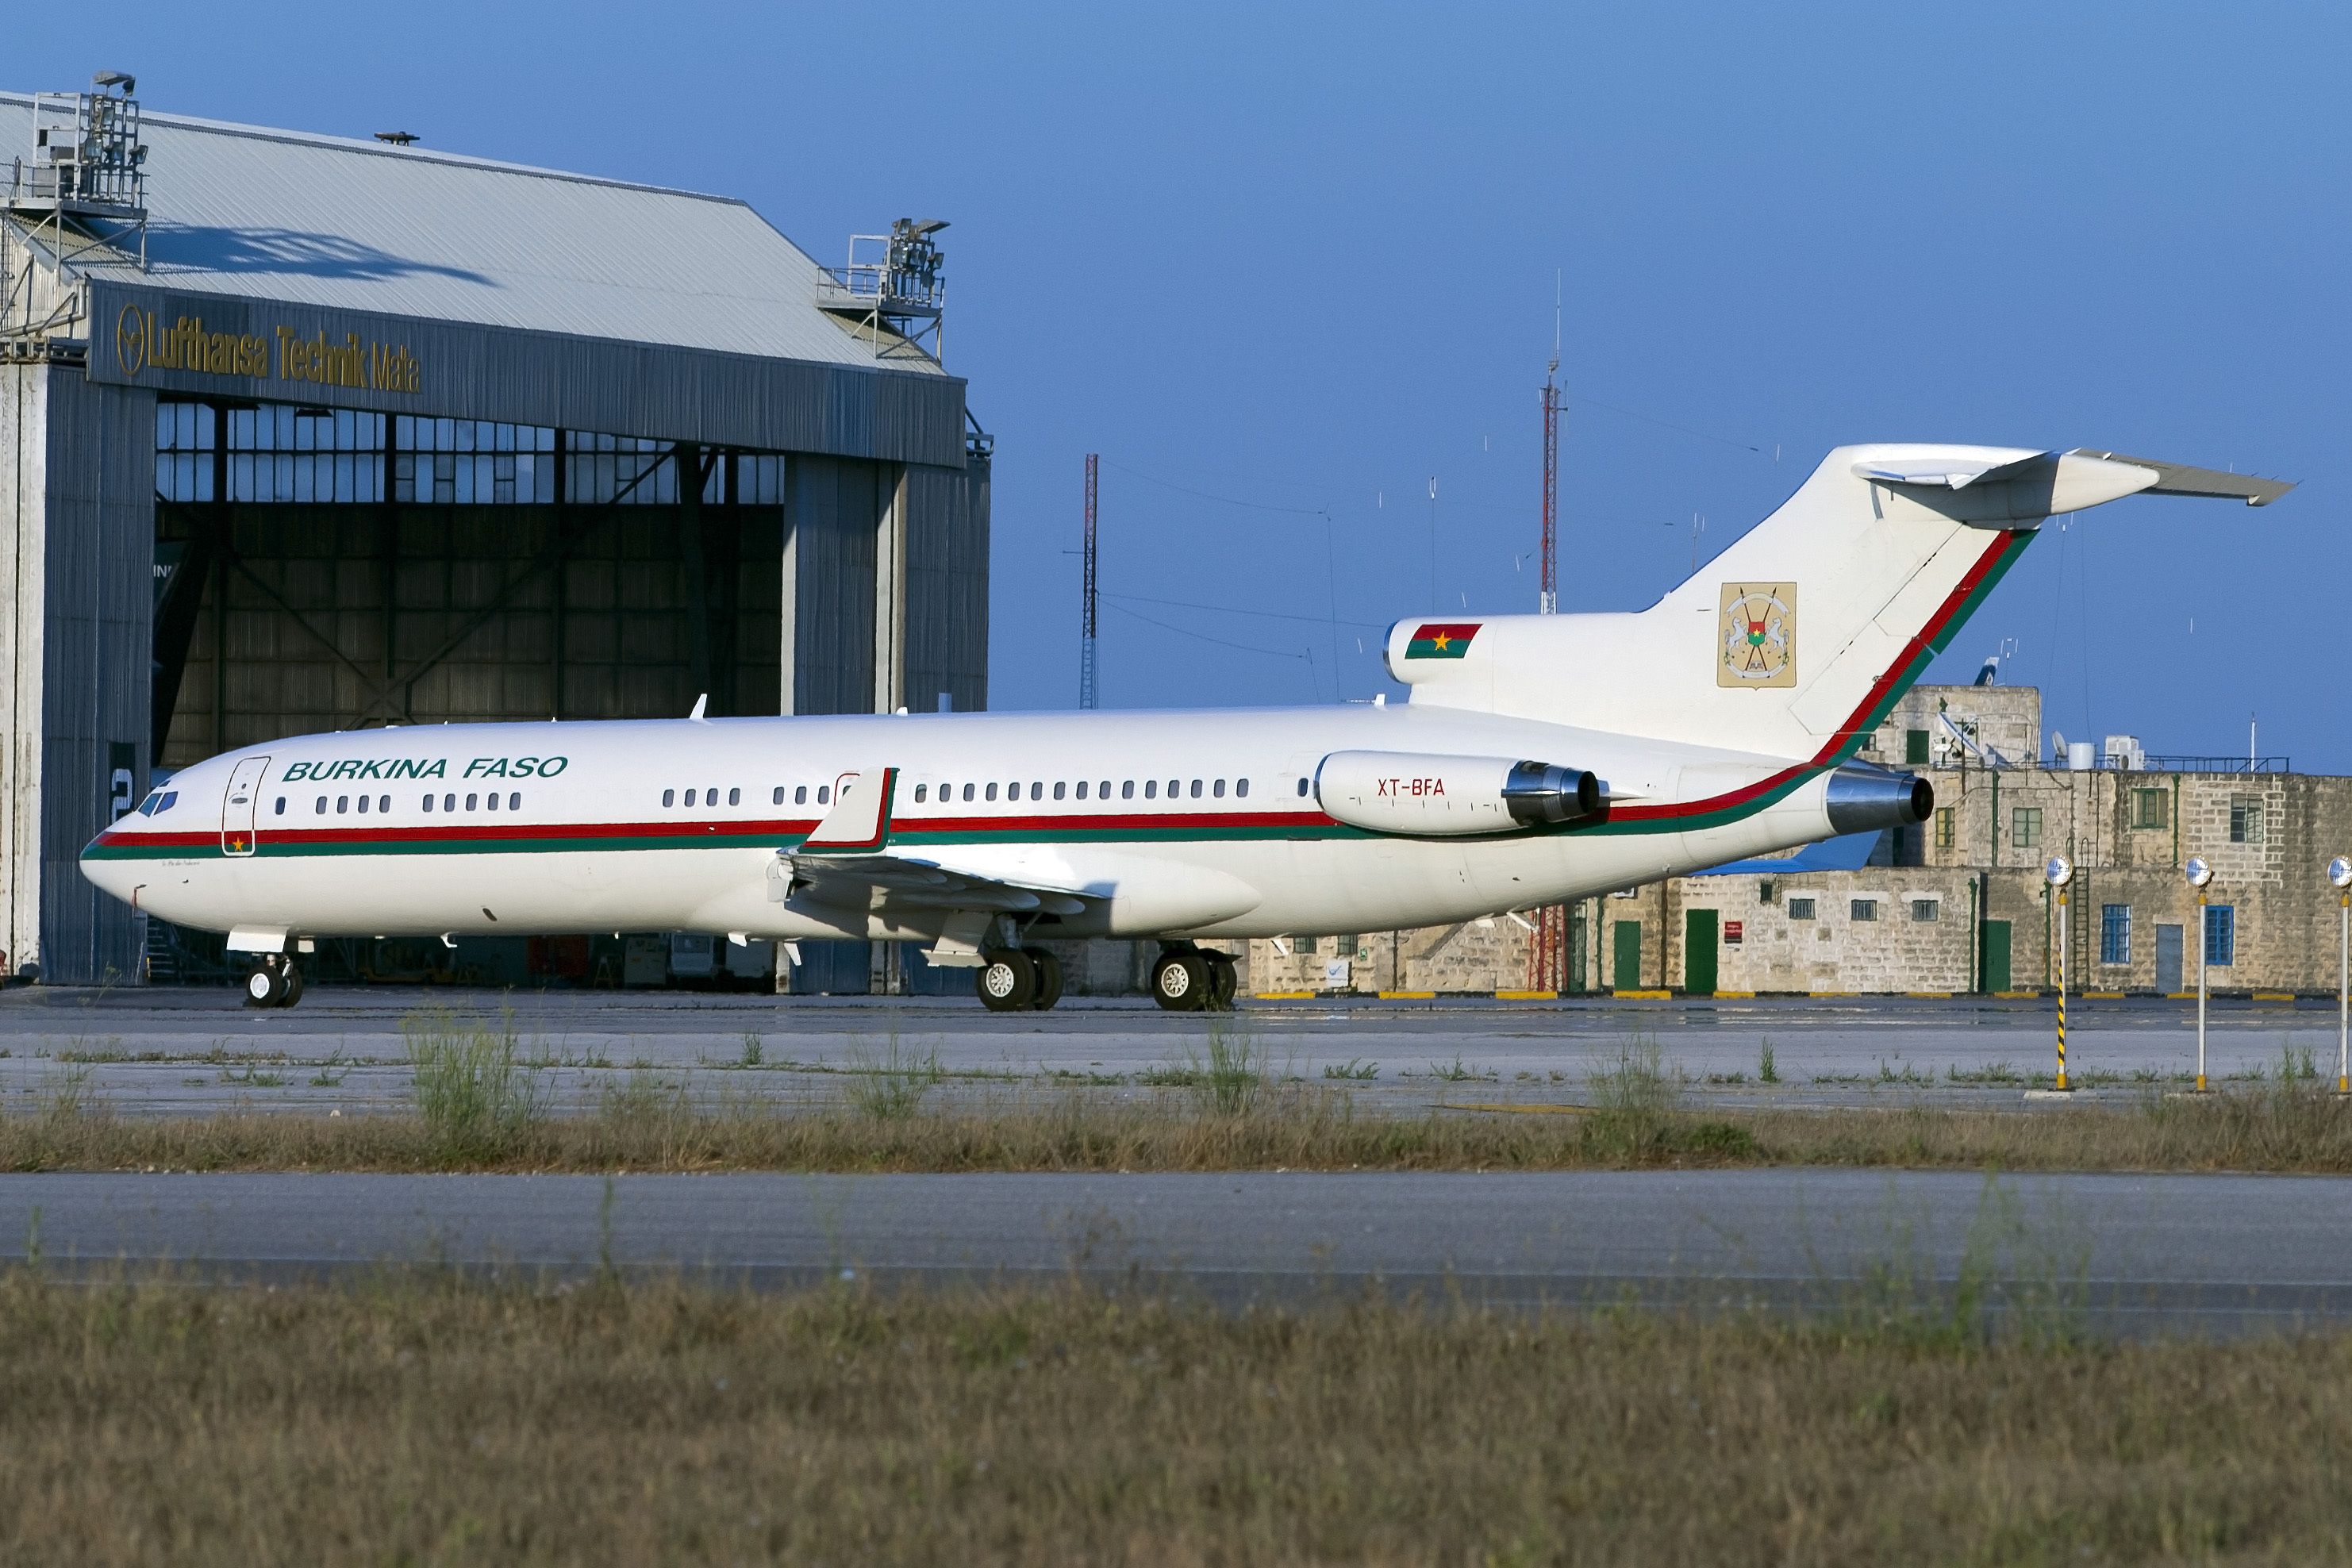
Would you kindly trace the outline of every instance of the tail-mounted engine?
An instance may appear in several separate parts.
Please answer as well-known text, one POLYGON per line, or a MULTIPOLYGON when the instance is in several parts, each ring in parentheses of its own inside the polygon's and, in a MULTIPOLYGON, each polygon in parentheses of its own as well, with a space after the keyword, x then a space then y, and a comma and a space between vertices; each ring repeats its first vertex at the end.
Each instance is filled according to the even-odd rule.
POLYGON ((1425 753, 1353 751, 1330 753, 1321 763, 1315 777, 1318 800, 1325 813, 1341 823, 1383 834, 1441 837, 1504 833, 1532 826, 1570 823, 1596 816, 1605 807, 1608 786, 1591 772, 1532 761, 1425 753))

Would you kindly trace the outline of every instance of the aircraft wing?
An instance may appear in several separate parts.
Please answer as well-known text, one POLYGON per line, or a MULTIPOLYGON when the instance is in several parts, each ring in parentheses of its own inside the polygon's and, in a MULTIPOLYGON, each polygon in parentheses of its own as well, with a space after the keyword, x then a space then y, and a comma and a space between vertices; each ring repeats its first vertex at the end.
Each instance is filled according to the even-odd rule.
POLYGON ((794 889, 804 887, 824 902, 867 905, 875 892, 886 893, 895 903, 948 910, 1020 913, 1034 911, 1069 915, 1083 911, 1085 900, 1064 889, 1032 886, 958 869, 904 852, 855 854, 785 853, 794 889))

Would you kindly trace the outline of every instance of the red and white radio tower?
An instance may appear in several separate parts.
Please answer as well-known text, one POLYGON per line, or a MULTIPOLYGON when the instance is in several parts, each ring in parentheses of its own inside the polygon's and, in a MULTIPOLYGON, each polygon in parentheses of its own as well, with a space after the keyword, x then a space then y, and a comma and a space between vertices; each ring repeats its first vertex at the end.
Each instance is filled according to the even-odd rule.
MULTIPOLYGON (((1558 614, 1557 542, 1558 420, 1559 401, 1557 376, 1559 361, 1559 302, 1556 280, 1555 345, 1542 393, 1543 438, 1539 614, 1558 614)), ((1529 939, 1528 988, 1531 991, 1559 993, 1568 988, 1568 921, 1565 905, 1547 905, 1536 910, 1529 939)))
POLYGON ((1098 708, 1097 647, 1097 500, 1098 454, 1086 456, 1083 567, 1082 652, 1080 709, 1092 710, 1098 708))

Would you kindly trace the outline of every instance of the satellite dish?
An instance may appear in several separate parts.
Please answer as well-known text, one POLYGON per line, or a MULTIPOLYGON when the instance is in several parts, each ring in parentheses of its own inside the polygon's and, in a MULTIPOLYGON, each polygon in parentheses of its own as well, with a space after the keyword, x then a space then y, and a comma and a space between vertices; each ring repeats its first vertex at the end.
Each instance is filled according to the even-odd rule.
POLYGON ((2067 755, 2067 745, 2063 731, 2053 730, 2052 734, 2052 751, 2053 755, 2062 759, 2067 755))

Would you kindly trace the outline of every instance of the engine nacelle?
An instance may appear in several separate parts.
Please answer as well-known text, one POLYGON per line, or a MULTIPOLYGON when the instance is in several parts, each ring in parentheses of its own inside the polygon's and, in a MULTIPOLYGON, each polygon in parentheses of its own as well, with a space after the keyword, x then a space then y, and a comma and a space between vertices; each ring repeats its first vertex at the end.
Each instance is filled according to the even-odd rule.
POLYGON ((1924 777, 1865 764, 1849 763, 1836 769, 1828 779, 1824 798, 1827 816, 1833 833, 1843 835, 1914 826, 1925 822, 1933 814, 1935 798, 1931 784, 1924 777))
POLYGON ((1608 786, 1592 773, 1531 761, 1434 753, 1356 751, 1329 753, 1316 773, 1317 801, 1336 821, 1381 834, 1446 837, 1503 833, 1531 825, 1571 822, 1598 813, 1605 804, 1608 786))

